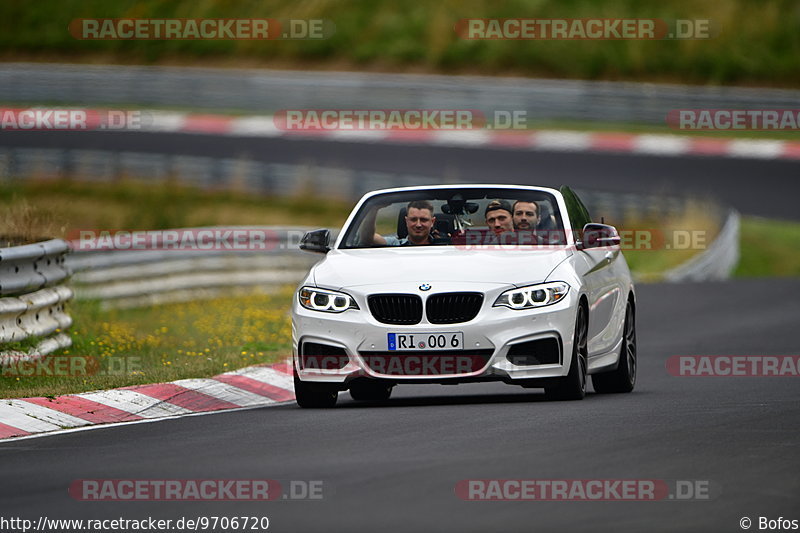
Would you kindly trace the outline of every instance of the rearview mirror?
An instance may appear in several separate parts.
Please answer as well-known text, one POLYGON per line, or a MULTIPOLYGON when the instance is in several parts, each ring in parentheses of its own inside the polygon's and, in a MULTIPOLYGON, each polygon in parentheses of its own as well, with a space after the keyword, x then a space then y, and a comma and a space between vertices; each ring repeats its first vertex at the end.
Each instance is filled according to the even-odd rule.
POLYGON ((620 237, 615 227, 609 225, 596 223, 589 223, 584 226, 581 239, 576 242, 576 249, 583 250, 593 248, 619 246, 620 242, 620 237))
POLYGON ((330 231, 327 229, 319 229, 305 233, 300 242, 299 247, 302 250, 318 253, 326 254, 330 249, 329 243, 330 239, 330 231))

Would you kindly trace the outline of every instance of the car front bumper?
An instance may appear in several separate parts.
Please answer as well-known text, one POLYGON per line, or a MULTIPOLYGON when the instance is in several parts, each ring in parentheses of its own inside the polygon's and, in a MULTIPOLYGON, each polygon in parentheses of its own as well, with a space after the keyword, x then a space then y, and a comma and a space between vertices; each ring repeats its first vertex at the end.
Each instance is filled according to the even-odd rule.
MULTIPOLYGON (((562 300, 552 305, 526 310, 514 310, 504 307, 491 307, 495 300, 508 286, 498 285, 487 290, 483 287, 484 299, 480 310, 475 318, 467 322, 452 324, 430 324, 424 317, 420 323, 413 325, 392 325, 379 322, 372 316, 366 302, 368 292, 344 291, 354 297, 360 308, 339 313, 326 313, 302 308, 295 294, 292 312, 292 331, 295 370, 302 381, 335 384, 346 390, 350 381, 357 378, 383 379, 395 383, 452 383, 476 381, 501 381, 522 385, 541 386, 549 380, 567 375, 570 366, 578 296, 573 289, 562 300), (393 351, 389 349, 389 334, 414 334, 415 338, 427 339, 431 335, 443 335, 446 340, 459 333, 463 335, 462 349, 431 352, 393 351), (306 342, 335 347, 341 351, 339 368, 328 368, 317 358, 299 357, 300 349, 306 342), (521 344, 543 340, 559 352, 554 356, 552 352, 540 361, 528 357, 522 358, 509 354, 520 352, 521 344)), ((381 287, 380 292, 415 292, 406 287, 381 287)), ((543 343, 525 344, 525 350, 543 343)), ((449 290, 465 290, 462 284, 449 290)), ((447 292, 448 287, 442 287, 440 292, 447 292)))

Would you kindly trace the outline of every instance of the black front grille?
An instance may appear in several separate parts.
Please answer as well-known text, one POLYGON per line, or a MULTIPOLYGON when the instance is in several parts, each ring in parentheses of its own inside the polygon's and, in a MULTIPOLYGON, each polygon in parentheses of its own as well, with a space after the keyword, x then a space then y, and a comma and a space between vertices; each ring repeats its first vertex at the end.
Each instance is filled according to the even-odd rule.
POLYGON ((387 324, 398 324, 405 325, 416 324, 420 322, 422 317, 422 301, 419 296, 411 294, 376 294, 368 297, 368 304, 373 317, 380 322, 387 324))
POLYGON ((453 293, 444 293, 431 295, 427 300, 426 305, 426 315, 429 322, 435 324, 450 324, 470 321, 477 315, 481 307, 483 300, 483 294, 474 292, 455 292, 453 293))

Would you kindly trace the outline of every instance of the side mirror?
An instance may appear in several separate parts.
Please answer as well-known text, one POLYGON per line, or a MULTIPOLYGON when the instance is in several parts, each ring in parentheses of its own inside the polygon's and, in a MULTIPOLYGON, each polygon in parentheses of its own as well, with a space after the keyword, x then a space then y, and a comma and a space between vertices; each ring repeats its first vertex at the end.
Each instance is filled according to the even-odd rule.
POLYGON ((620 246, 620 237, 615 227, 605 224, 589 223, 584 226, 581 239, 576 242, 576 249, 583 250, 593 248, 620 246))
POLYGON ((318 253, 326 254, 330 249, 329 243, 330 239, 330 231, 327 229, 319 229, 305 233, 300 242, 299 247, 302 250, 318 253))

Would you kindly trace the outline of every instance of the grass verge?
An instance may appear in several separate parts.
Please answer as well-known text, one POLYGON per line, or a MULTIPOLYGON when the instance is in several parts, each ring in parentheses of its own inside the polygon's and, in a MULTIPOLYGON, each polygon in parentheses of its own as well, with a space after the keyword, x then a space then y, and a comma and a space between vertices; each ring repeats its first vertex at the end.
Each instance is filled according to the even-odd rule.
POLYGON ((800 277, 800 222, 772 220, 754 217, 743 217, 741 224, 741 254, 739 263, 734 273, 735 277, 800 277))
POLYGON ((45 180, 28 179, 0 182, 0 235, 47 235, 51 237, 67 237, 79 230, 148 230, 217 225, 271 225, 341 227, 352 205, 332 198, 321 200, 309 196, 285 198, 254 195, 250 193, 224 190, 207 191, 169 181, 156 183, 130 180, 108 183, 96 183, 65 180, 45 180))
POLYGON ((626 79, 640 81, 672 81, 705 84, 743 84, 797 86, 799 82, 800 37, 797 6, 792 0, 665 0, 656 4, 634 0, 609 0, 601 3, 591 0, 512 0, 492 3, 479 0, 403 3, 380 0, 319 0, 299 3, 288 0, 210 0, 199 3, 186 0, 121 0, 111 3, 101 0, 66 1, 44 0, 34 3, 0 2, 0 20, 11 21, 0 35, 0 58, 17 61, 23 59, 125 63, 244 66, 461 73, 499 74, 586 79, 626 79), (69 34, 68 27, 73 19, 96 18, 234 18, 325 19, 335 24, 336 30, 330 38, 318 40, 79 40, 69 34), (454 25, 463 18, 615 18, 619 19, 658 18, 668 21, 692 19, 711 20, 720 33, 708 39, 658 40, 467 40, 457 37, 454 25))
POLYGON ((77 301, 70 305, 70 312, 75 324, 69 333, 73 340, 73 347, 48 356, 38 364, 4 366, 0 379, 0 398, 51 396, 189 378, 207 377, 254 364, 280 361, 291 355, 291 321, 288 314, 294 287, 287 287, 271 295, 258 295, 126 310, 101 310, 98 301, 77 301))
POLYGON ((683 211, 663 217, 652 217, 628 219, 615 224, 623 237, 623 252, 627 262, 636 279, 647 282, 662 280, 664 271, 674 268, 685 262, 695 255, 704 251, 706 246, 715 240, 720 228, 718 216, 704 202, 688 202, 683 211))

